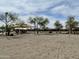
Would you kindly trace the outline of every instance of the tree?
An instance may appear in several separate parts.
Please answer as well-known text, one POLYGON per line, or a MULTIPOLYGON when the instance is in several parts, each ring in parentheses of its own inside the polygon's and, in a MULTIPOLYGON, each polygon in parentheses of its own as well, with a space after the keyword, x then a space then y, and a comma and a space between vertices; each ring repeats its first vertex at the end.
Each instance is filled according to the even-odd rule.
POLYGON ((5 30, 5 26, 3 24, 2 26, 0 26, 1 31, 3 34, 5 30))
POLYGON ((67 22, 66 23, 66 27, 69 31, 70 34, 72 34, 72 30, 76 27, 78 26, 79 22, 75 20, 76 19, 72 16, 69 16, 67 22))
POLYGON ((46 29, 46 25, 49 23, 48 18, 44 18, 40 17, 40 20, 38 24, 39 24, 42 29, 46 29))
POLYGON ((38 24, 40 20, 39 17, 30 17, 29 19, 31 24, 35 25, 34 26, 34 30, 37 30, 37 35, 38 33, 38 25, 40 24, 38 24))
POLYGON ((30 17, 29 19, 31 24, 35 25, 34 26, 34 29, 37 30, 37 35, 38 33, 39 26, 40 27, 45 28, 45 27, 49 22, 47 18, 39 17, 33 17, 35 18, 30 17))
POLYGON ((36 24, 37 20, 35 18, 31 17, 29 17, 29 22, 34 25, 34 29, 36 29, 36 24))
POLYGON ((0 21, 1 21, 5 24, 5 28, 6 36, 8 35, 9 36, 10 35, 9 26, 10 25, 15 21, 17 20, 15 19, 18 19, 16 15, 12 13, 8 12, 4 12, 6 13, 0 14, 0 21))
POLYGON ((54 24, 56 29, 59 30, 63 28, 61 27, 63 27, 61 23, 57 20, 54 24))
POLYGON ((54 24, 56 30, 59 31, 61 31, 59 30, 63 28, 63 27, 61 23, 57 20, 54 24))

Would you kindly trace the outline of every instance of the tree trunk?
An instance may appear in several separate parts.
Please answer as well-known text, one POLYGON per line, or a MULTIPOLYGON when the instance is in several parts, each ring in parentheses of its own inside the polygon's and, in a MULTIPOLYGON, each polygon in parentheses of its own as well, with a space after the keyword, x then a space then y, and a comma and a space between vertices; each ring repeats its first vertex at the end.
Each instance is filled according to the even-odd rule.
POLYGON ((37 30, 37 34, 39 34, 38 23, 37 25, 37 29, 35 30, 37 30))
POLYGON ((7 13, 4 15, 6 16, 5 23, 6 27, 5 25, 5 30, 6 34, 5 32, 6 36, 8 35, 7 31, 8 33, 8 24, 6 23, 8 23, 7 19, 8 21, 7 17, 7 13))
POLYGON ((72 34, 72 28, 69 29, 69 34, 72 34))
POLYGON ((36 24, 34 24, 34 34, 36 34, 36 24))
POLYGON ((5 35, 7 36, 8 35, 7 33, 8 29, 7 31, 8 27, 7 23, 6 22, 5 31, 5 35))
POLYGON ((10 31, 8 31, 7 35, 10 36, 10 31))

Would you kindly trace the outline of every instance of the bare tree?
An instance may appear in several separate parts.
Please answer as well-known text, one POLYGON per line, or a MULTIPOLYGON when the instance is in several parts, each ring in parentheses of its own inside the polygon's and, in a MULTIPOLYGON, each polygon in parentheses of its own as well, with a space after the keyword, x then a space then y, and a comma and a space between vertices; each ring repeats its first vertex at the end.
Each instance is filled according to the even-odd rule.
POLYGON ((11 24, 15 21, 17 21, 15 20, 19 18, 14 14, 9 12, 4 12, 6 13, 0 14, 0 21, 1 21, 5 24, 5 28, 6 36, 8 35, 9 36, 10 35, 10 31, 9 26, 11 24))

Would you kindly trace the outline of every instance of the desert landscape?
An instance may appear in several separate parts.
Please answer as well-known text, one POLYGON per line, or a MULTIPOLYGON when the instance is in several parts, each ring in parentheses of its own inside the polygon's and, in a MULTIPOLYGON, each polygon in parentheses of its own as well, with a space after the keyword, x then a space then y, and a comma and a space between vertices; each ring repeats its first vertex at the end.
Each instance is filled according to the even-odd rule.
POLYGON ((79 59, 79 0, 0 0, 0 59, 79 59))
POLYGON ((13 37, 9 36, 0 36, 0 59, 79 59, 79 35, 67 34, 63 34, 49 35, 42 35, 28 34, 22 34, 24 35, 11 36, 13 37))

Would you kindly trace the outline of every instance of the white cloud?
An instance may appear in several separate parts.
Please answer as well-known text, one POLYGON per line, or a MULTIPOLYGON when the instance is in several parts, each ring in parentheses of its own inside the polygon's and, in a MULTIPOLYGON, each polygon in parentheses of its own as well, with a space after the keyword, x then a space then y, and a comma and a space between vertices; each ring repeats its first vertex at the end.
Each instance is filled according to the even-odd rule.
POLYGON ((75 0, 11 0, 9 1, 9 0, 1 0, 1 2, 0 2, 0 10, 1 12, 3 11, 4 12, 4 11, 13 11, 13 12, 16 12, 21 14, 21 13, 24 13, 24 12, 26 13, 29 14, 29 13, 33 13, 38 11, 39 12, 39 11, 45 11, 48 8, 57 4, 59 4, 60 5, 55 7, 55 9, 53 9, 53 7, 51 9, 52 11, 49 10, 50 12, 60 13, 64 15, 78 15, 79 14, 78 12, 79 12, 79 0, 76 0, 76 1, 75 0), (64 1, 63 3, 62 1, 64 1), (58 3, 61 3, 61 4, 58 3), (74 10, 73 10, 74 7, 74 10), (61 5, 62 4, 62 5, 61 5))
POLYGON ((8 6, 9 8, 11 7, 11 9, 10 9, 11 11, 15 11, 16 12, 19 8, 21 12, 25 12, 25 11, 29 13, 32 13, 36 11, 42 11, 49 7, 50 5, 57 3, 58 1, 60 1, 60 0, 10 0, 10 1, 9 0, 3 0, 0 2, 0 5, 2 7, 5 9, 3 11, 6 10, 6 11, 9 11, 9 10, 6 10, 6 8, 5 7, 7 7, 7 9, 8 9, 8 6), (17 10, 14 9, 17 9, 17 10), (13 9, 12 8, 13 8, 13 9), (12 9, 12 10, 11 10, 12 9), (22 11, 21 10, 22 10, 22 11))
POLYGON ((52 11, 50 12, 55 13, 62 14, 66 16, 75 15, 73 16, 78 16, 79 14, 79 0, 66 0, 63 4, 56 7, 50 10, 52 11))
MULTIPOLYGON (((37 12, 41 12, 46 11, 45 13, 51 12, 49 13, 52 14, 62 14, 64 16, 75 15, 75 16, 79 15, 79 0, 1 0, 0 5, 0 12, 7 12, 5 11, 13 12, 17 13, 21 15, 25 14, 27 15, 21 16, 20 17, 21 19, 25 21, 26 21, 26 18, 27 20, 29 16, 34 16, 36 15, 32 15, 37 12)), ((47 26, 51 27, 55 27, 53 26, 53 22, 57 21, 55 20, 60 20, 62 24, 66 25, 65 24, 64 22, 66 21, 62 20, 62 22, 59 16, 59 19, 55 17, 52 16, 52 17, 48 14, 44 14, 44 13, 39 15, 39 13, 36 14, 39 16, 41 16, 49 18, 50 24, 47 26)))

